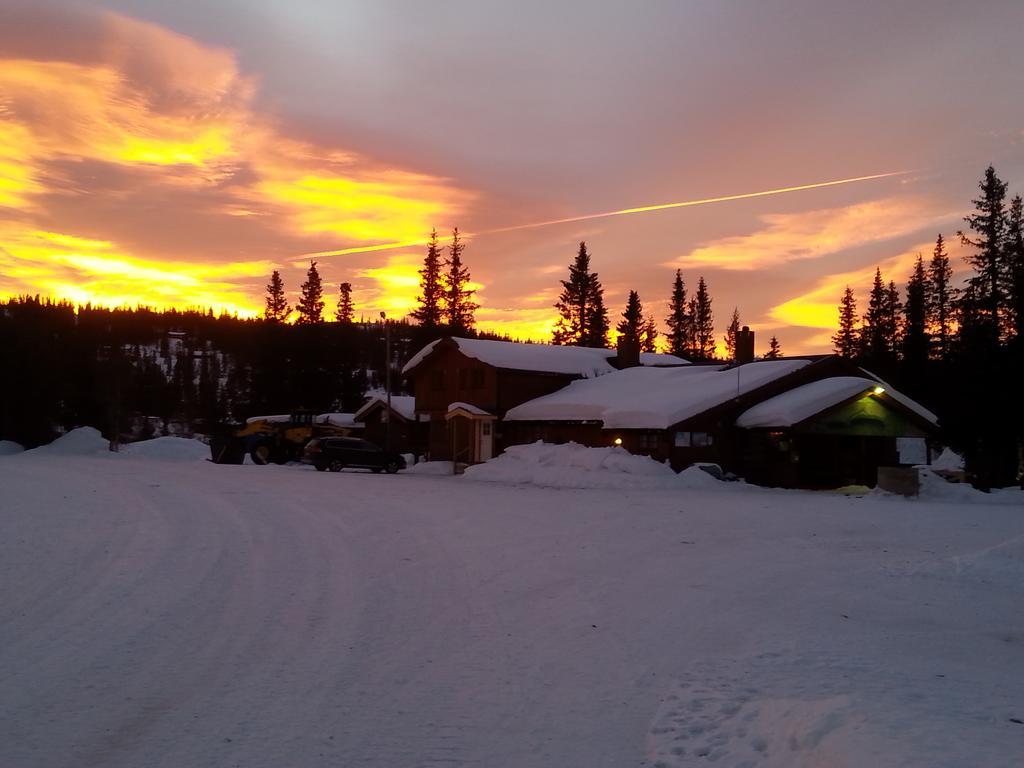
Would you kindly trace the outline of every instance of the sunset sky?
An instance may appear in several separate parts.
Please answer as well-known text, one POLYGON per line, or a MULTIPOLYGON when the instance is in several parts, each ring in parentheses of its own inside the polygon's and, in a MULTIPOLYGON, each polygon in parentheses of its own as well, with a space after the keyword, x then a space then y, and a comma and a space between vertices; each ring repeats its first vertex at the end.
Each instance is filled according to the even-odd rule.
POLYGON ((775 333, 786 352, 828 352, 839 296, 847 282, 863 294, 876 266, 902 283, 917 252, 929 254, 938 232, 953 237, 989 162, 1015 193, 1024 193, 1024 4, 1020 0, 827 3, 820 0, 420 2, 317 0, 113 0, 104 3, 0 0, 0 297, 37 293, 84 302, 211 307, 250 315, 261 310, 268 274, 276 268, 294 293, 315 253, 332 310, 339 281, 353 282, 357 313, 403 315, 413 306, 424 239, 435 226, 445 237, 454 225, 470 234, 464 257, 479 288, 479 327, 537 339, 549 338, 559 286, 580 240, 586 240, 616 319, 631 288, 661 320, 676 267, 692 287, 701 274, 709 282, 720 336, 734 306, 758 333, 759 353, 775 333))

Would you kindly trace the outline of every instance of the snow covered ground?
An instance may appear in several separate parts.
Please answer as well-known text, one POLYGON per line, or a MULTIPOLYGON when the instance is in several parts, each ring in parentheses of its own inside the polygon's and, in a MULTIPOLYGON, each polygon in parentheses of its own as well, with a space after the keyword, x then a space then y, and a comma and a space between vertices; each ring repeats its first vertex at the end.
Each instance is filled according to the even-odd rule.
POLYGON ((1024 511, 1019 493, 949 501, 939 491, 919 500, 756 489, 736 484, 681 483, 654 488, 550 488, 528 483, 507 468, 489 479, 423 474, 318 473, 306 467, 216 466, 187 456, 197 447, 160 443, 111 455, 81 434, 62 447, 0 457, 0 766, 43 768, 378 766, 588 766, 1018 766, 1024 753, 1024 511))

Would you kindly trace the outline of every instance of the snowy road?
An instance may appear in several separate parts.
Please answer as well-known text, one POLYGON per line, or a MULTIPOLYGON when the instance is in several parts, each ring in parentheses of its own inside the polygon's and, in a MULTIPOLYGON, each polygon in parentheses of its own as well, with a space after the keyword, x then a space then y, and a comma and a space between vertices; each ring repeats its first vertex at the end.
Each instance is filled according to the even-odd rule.
POLYGON ((814 765, 1015 766, 1023 752, 1024 687, 1024 515, 1020 507, 947 505, 786 492, 566 491, 476 483, 465 478, 318 473, 299 467, 225 466, 112 457, 46 457, 25 455, 0 459, 0 759, 2 768, 266 766, 537 766, 814 765))

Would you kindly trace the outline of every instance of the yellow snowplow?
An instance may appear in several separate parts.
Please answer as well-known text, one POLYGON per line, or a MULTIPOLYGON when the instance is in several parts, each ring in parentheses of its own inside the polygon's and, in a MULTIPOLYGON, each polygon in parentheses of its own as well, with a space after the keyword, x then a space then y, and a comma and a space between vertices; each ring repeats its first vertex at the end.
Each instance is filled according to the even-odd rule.
POLYGON ((345 436, 352 433, 351 427, 333 425, 329 419, 323 420, 315 419, 313 413, 308 411, 296 411, 290 414, 250 417, 240 429, 211 438, 211 461, 220 464, 242 464, 247 454, 254 463, 262 465, 272 463, 280 464, 300 460, 304 446, 314 437, 329 436, 345 436))

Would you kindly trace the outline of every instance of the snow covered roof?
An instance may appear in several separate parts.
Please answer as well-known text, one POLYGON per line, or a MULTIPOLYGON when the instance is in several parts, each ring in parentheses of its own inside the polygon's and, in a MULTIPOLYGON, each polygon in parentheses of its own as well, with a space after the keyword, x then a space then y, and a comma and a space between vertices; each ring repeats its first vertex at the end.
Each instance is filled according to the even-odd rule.
MULTIPOLYGON (((878 380, 852 376, 840 376, 812 382, 776 396, 754 406, 740 415, 736 422, 737 426, 745 428, 792 426, 825 410, 882 385, 878 380)), ((899 392, 885 386, 884 394, 933 424, 937 423, 937 417, 922 406, 899 392)))
MULTIPOLYGON (((404 418, 410 420, 415 420, 415 396, 407 396, 391 395, 391 409, 404 418)), ((375 396, 368 399, 364 404, 353 416, 353 420, 362 420, 371 409, 379 404, 383 407, 387 407, 387 400, 386 396, 375 396)))
MULTIPOLYGON (((543 344, 532 344, 491 340, 450 337, 452 341, 463 354, 497 368, 516 370, 577 375, 586 378, 594 378, 617 370, 609 363, 618 353, 614 350, 543 344)), ((687 361, 672 355, 652 353, 641 353, 641 364, 645 366, 672 366, 689 365, 687 361)), ((427 345, 411 358, 403 368, 403 374, 407 374, 420 364, 434 349, 441 339, 427 345)))
POLYGON ((655 367, 664 366, 672 366, 691 365, 689 361, 677 356, 665 353, 640 352, 640 364, 643 366, 651 366, 655 367))
POLYGON ((260 421, 268 423, 286 423, 291 421, 291 414, 274 414, 276 415, 253 416, 246 418, 246 424, 251 424, 260 421))
POLYGON ((451 413, 458 410, 461 410, 477 416, 489 416, 493 417, 493 415, 477 406, 464 402, 453 402, 448 407, 447 412, 451 413))
POLYGON ((671 368, 640 367, 627 369, 594 379, 575 381, 557 392, 529 401, 510 410, 504 419, 514 421, 602 421, 604 428, 645 429, 664 429, 809 365, 811 361, 806 359, 756 361, 739 367, 715 366, 687 366, 671 368))
POLYGON ((318 424, 332 425, 333 426, 355 428, 363 426, 355 422, 355 413, 324 413, 316 416, 314 421, 318 424))

